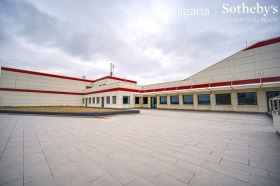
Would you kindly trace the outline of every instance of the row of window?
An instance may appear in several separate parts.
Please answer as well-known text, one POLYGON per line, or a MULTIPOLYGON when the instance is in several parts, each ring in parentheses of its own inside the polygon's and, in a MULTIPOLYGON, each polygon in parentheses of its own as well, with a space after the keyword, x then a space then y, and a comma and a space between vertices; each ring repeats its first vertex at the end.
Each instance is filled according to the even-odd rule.
MULTIPOLYGON (((257 101, 256 92, 251 92, 247 93, 239 93, 237 94, 238 98, 238 105, 257 105, 257 101)), ((216 105, 231 105, 231 94, 229 93, 227 94, 215 94, 216 98, 216 105)), ((200 94, 202 95, 198 95, 198 104, 203 105, 210 105, 210 94, 200 94)), ((87 98, 88 103, 91 104, 100 104, 102 98, 103 99, 105 98, 103 97, 93 97, 91 98, 87 98)), ((183 104, 193 104, 193 95, 183 95, 183 104)), ((170 100, 171 104, 179 104, 179 96, 170 96, 170 100)), ((130 96, 123 96, 123 104, 130 104, 130 96)), ((160 104, 167 104, 167 96, 160 96, 160 104)), ((135 104, 140 104, 141 102, 141 98, 139 97, 135 97, 135 104)), ((106 104, 111 104, 111 100, 110 96, 106 96, 106 104)), ((148 104, 148 97, 143 97, 143 104, 148 104)), ((116 104, 116 96, 112 96, 112 104, 116 104)), ((85 97, 82 102, 85 103, 85 97)))
MULTIPOLYGON (((237 94, 238 98, 238 105, 257 105, 257 101, 256 92, 251 92, 247 93, 239 93, 237 94)), ((227 94, 215 94, 216 98, 216 105, 231 105, 231 94, 229 93, 227 94)), ((198 104, 203 105, 210 105, 210 94, 200 94, 202 95, 198 95, 198 104)), ((184 95, 183 98, 183 104, 193 104, 193 95, 184 95)), ((170 96, 170 100, 171 104, 179 104, 179 96, 170 96)), ((160 96, 160 104, 167 104, 167 96, 160 96)), ((143 97, 143 104, 148 104, 148 97, 143 97)), ((140 104, 140 97, 136 97, 135 100, 135 104, 140 104)))
MULTIPOLYGON (((91 98, 83 98, 83 103, 84 105, 87 100, 89 104, 100 104, 103 97, 93 97, 91 98)), ((111 104, 111 100, 110 96, 107 96, 106 99, 106 104, 111 104)), ((116 96, 112 96, 112 104, 116 104, 116 96)))

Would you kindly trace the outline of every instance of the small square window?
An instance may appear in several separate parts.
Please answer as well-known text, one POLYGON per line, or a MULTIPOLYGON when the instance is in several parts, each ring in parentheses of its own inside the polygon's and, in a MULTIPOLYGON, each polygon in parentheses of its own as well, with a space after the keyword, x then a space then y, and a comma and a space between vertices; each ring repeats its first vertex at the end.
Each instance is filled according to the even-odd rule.
POLYGON ((128 96, 123 96, 123 104, 130 104, 130 97, 128 96))
POLYGON ((143 97, 143 104, 148 104, 148 97, 143 97))
POLYGON ((135 104, 140 104, 140 97, 135 97, 135 104))
POLYGON ((167 96, 160 96, 160 104, 167 104, 167 96))
POLYGON ((170 97, 171 101, 171 104, 179 104, 179 96, 172 96, 170 97))
POLYGON ((202 95, 198 95, 198 104, 206 105, 210 105, 210 94, 206 94, 202 95))
POLYGON ((231 105, 231 95, 229 94, 216 94, 216 105, 231 105))
POLYGON ((186 104, 193 104, 193 95, 184 95, 183 98, 183 103, 186 104))

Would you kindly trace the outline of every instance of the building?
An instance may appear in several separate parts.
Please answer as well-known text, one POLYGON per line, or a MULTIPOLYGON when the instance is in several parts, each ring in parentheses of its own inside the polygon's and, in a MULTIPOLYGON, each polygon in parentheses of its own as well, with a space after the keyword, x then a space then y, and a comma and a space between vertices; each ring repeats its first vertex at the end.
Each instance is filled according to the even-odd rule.
POLYGON ((259 42, 187 78, 183 80, 141 86, 135 81, 109 76, 104 77, 96 80, 88 80, 44 73, 11 68, 5 67, 1 67, 0 90, 0 106, 34 106, 63 105, 97 107, 114 108, 150 108, 173 109, 200 110, 228 111, 251 112, 264 112, 268 111, 268 99, 275 96, 280 95, 280 37, 259 42))

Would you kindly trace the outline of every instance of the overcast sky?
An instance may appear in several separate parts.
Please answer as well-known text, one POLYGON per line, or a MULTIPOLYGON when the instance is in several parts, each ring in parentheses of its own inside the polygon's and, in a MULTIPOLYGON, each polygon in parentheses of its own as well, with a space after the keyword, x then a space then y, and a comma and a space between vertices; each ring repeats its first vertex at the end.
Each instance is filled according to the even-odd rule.
POLYGON ((122 77, 138 81, 138 84, 147 84, 184 79, 225 58, 245 48, 247 40, 248 46, 258 41, 280 36, 280 0, 258 0, 260 6, 273 7, 265 17, 262 13, 222 13, 227 10, 222 6, 230 7, 240 5, 257 6, 255 0, 210 0, 94 0, 0 0, 0 66, 25 69, 81 78, 84 74, 88 79, 96 79, 108 75, 111 61, 115 66, 115 76, 122 77), (252 18, 256 21, 226 22, 225 18, 252 18), (187 11, 193 9, 202 9, 195 15, 187 17, 187 11), (262 17, 269 20, 274 22, 261 22, 262 17))

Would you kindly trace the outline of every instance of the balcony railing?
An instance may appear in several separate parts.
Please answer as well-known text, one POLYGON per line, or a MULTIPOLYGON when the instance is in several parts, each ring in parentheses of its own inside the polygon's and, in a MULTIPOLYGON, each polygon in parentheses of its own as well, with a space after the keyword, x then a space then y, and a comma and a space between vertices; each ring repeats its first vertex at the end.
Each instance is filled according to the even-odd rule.
POLYGON ((276 128, 276 134, 277 132, 280 136, 280 116, 279 118, 280 112, 280 106, 279 108, 280 102, 280 96, 275 96, 277 97, 270 98, 269 101, 269 109, 273 117, 273 122, 275 130, 276 128))

